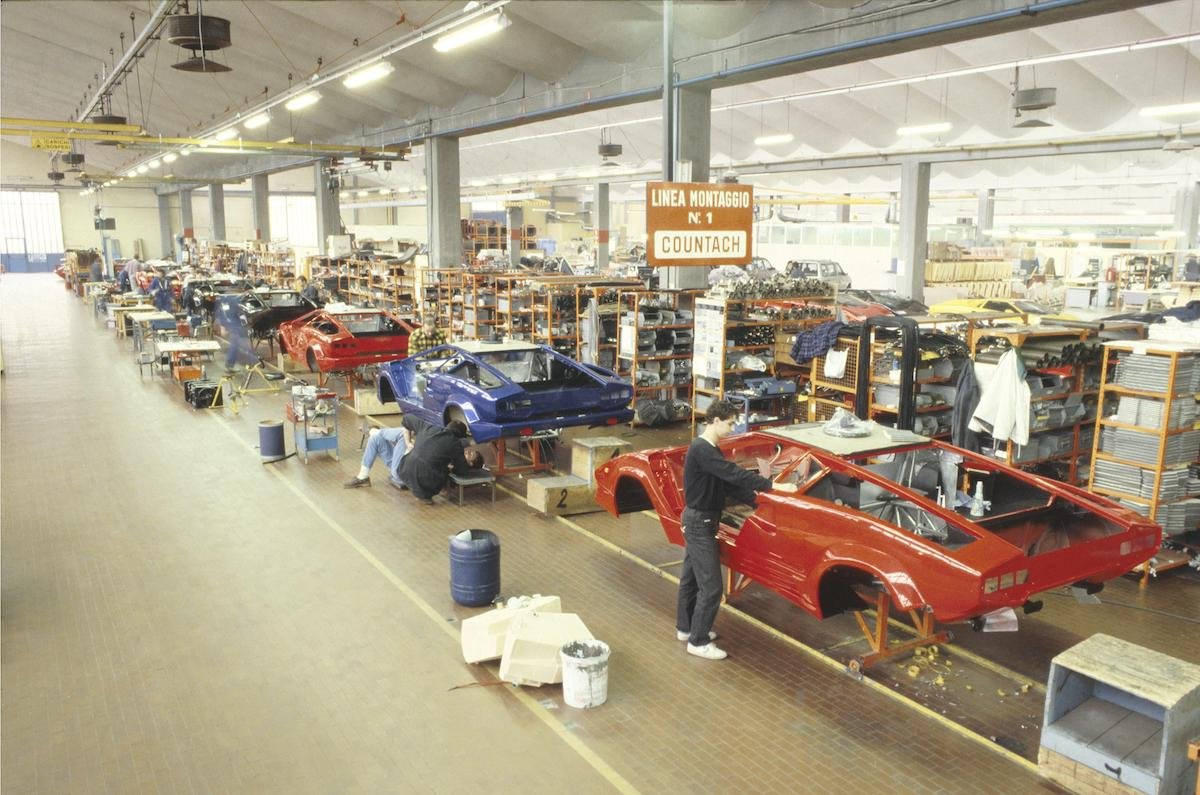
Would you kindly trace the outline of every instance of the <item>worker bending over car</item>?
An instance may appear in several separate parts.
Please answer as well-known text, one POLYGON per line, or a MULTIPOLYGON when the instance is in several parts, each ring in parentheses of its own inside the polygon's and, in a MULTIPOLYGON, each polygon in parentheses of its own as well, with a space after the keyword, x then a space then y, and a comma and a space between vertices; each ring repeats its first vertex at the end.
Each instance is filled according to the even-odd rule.
POLYGON ((464 451, 462 440, 468 437, 466 424, 455 419, 443 427, 437 427, 411 416, 405 416, 400 427, 373 429, 366 447, 358 475, 344 485, 345 489, 370 486, 369 471, 376 459, 384 459, 390 471, 389 482, 397 488, 411 490, 414 496, 427 504, 432 504, 434 496, 444 488, 451 472, 464 475, 483 466, 483 457, 474 447, 464 451))

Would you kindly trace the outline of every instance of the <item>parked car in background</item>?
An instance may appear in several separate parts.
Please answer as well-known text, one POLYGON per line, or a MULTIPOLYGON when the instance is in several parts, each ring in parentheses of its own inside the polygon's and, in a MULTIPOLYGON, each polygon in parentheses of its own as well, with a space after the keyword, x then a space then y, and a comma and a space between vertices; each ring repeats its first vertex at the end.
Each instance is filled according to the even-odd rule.
MULTIPOLYGON (((774 479, 797 484, 798 493, 767 492, 757 495, 758 506, 727 509, 717 532, 723 565, 774 591, 819 618, 867 606, 859 593, 885 591, 896 610, 928 611, 941 623, 971 620, 1000 609, 1024 606, 1035 594, 1070 584, 1099 584, 1123 574, 1149 558, 1159 546, 1162 530, 1148 519, 1116 503, 1073 486, 1018 470, 994 459, 908 433, 894 441, 880 426, 861 439, 826 436, 820 424, 810 423, 726 438, 719 444, 727 459, 774 479), (971 495, 979 488, 990 503, 973 515, 968 507, 944 507, 938 494, 958 495, 965 478, 971 495)), ((654 509, 669 541, 682 546, 683 467, 687 446, 621 454, 597 470, 596 502, 614 515, 654 509)))
POLYGON ((322 309, 314 310, 279 326, 277 336, 281 348, 294 362, 305 365, 313 372, 324 372, 350 370, 362 365, 381 363, 403 358, 407 355, 409 336, 414 329, 408 322, 386 311, 330 304, 322 309))
POLYGON ((631 421, 632 387, 608 369, 575 361, 546 346, 523 342, 467 341, 452 345, 445 345, 381 366, 378 390, 380 402, 396 402, 404 412, 438 426, 455 419, 465 422, 476 443, 504 437, 527 435, 543 430, 585 425, 612 425, 631 421))
POLYGON ((789 262, 784 273, 794 278, 804 278, 817 279, 831 284, 840 291, 850 289, 852 280, 839 263, 829 260, 795 260, 789 262))
POLYGON ((883 316, 889 316, 894 314, 891 309, 880 303, 864 300, 847 293, 839 291, 836 296, 836 302, 841 311, 845 322, 854 324, 861 323, 870 317, 883 316))
POLYGON ((924 315, 929 312, 929 307, 923 303, 910 298, 906 298, 893 291, 854 289, 849 289, 839 293, 839 297, 844 294, 867 302, 883 305, 895 315, 912 316, 924 315))

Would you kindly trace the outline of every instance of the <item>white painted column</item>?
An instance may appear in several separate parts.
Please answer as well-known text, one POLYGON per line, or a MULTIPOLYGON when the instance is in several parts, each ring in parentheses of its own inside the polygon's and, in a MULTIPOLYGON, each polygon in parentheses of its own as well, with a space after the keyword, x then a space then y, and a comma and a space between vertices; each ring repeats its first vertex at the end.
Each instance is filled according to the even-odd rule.
POLYGON ((677 91, 676 112, 676 160, 690 162, 691 175, 690 180, 696 182, 708 182, 710 178, 711 136, 711 91, 707 89, 684 88, 677 91))
POLYGON ((434 268, 457 267, 462 263, 462 234, 460 214, 460 189, 459 142, 457 138, 441 137, 430 137, 425 140, 426 174, 428 191, 427 212, 429 234, 430 264, 434 268))
POLYGON ((610 258, 610 249, 609 245, 610 233, 610 186, 608 182, 596 182, 594 194, 595 223, 597 246, 596 260, 598 272, 602 273, 608 266, 610 258))
POLYGON ((509 207, 506 211, 506 222, 508 233, 507 243, 510 266, 514 269, 519 268, 520 262, 524 216, 522 207, 509 207))
POLYGON ((1192 181, 1183 181, 1176 192, 1174 220, 1174 230, 1184 233, 1176 241, 1175 278, 1179 278, 1180 270, 1186 258, 1187 251, 1196 249, 1198 232, 1198 214, 1200 214, 1199 185, 1192 181))
POLYGON ((991 237, 987 232, 994 229, 995 189, 980 189, 978 193, 978 203, 976 219, 977 226, 976 243, 980 246, 991 237))
POLYGON ((181 234, 186 238, 194 238, 193 205, 193 193, 191 189, 179 191, 179 195, 181 222, 181 234))
POLYGON ((251 177, 252 203, 252 222, 256 235, 256 239, 267 241, 271 240, 269 208, 269 192, 268 177, 265 173, 251 177))
POLYGON ((170 259, 173 255, 173 239, 171 231, 169 197, 165 194, 158 194, 157 199, 158 216, 160 231, 160 257, 170 259))
POLYGON ((929 162, 906 161, 901 164, 901 181, 899 214, 900 234, 897 268, 897 290, 903 296, 919 300, 923 299, 923 294, 927 249, 930 167, 929 162))
POLYGON ((226 237, 225 212, 223 185, 219 183, 210 183, 209 188, 211 239, 215 241, 225 241, 226 237))

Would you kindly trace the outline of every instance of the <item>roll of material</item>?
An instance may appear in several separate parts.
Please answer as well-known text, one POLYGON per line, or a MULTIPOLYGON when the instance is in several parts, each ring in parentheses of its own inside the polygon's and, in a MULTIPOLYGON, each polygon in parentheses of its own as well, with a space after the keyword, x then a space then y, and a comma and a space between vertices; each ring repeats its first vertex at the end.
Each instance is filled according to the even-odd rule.
POLYGON ((259 422, 259 445, 261 457, 265 460, 273 461, 285 458, 284 431, 284 425, 282 420, 268 420, 259 422))

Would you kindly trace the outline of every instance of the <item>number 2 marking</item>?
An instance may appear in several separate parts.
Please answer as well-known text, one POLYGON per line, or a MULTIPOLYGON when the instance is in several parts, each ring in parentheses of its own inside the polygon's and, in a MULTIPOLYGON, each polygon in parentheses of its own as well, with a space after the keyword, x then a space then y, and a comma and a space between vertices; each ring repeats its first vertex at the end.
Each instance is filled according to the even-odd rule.
POLYGON ((560 509, 566 507, 566 502, 568 494, 567 489, 560 489, 560 496, 558 501, 555 507, 560 509))

